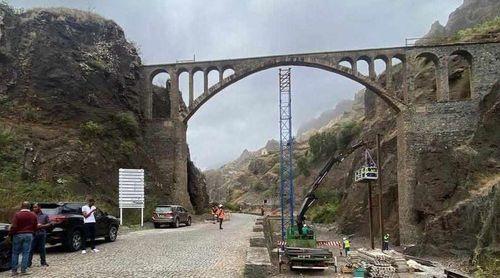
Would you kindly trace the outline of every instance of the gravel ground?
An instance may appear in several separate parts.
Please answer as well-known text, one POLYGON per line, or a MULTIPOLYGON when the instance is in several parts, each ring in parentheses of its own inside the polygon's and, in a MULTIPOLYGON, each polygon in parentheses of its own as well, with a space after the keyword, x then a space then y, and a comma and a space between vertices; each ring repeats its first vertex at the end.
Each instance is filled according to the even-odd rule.
MULTIPOLYGON (((150 229, 128 232, 119 236, 116 242, 112 243, 99 242, 98 248, 102 252, 82 254, 80 252, 70 253, 62 252, 59 247, 49 247, 47 260, 50 265, 47 269, 39 266, 39 258, 36 254, 33 261, 34 267, 30 269, 33 273, 29 277, 127 277, 241 277, 245 263, 246 251, 254 222, 255 216, 240 214, 233 214, 231 221, 225 222, 223 230, 219 230, 217 225, 209 223, 193 223, 192 227, 150 229)), ((2 272, 0 277, 9 277, 11 272, 2 272)))

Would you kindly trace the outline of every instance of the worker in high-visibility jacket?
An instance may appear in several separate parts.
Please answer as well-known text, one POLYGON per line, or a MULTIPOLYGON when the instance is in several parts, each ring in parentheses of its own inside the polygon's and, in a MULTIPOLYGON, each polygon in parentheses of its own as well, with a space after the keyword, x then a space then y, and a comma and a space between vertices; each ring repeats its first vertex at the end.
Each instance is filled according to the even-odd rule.
POLYGON ((217 219, 218 219, 218 206, 215 204, 214 204, 211 209, 212 214, 212 218, 213 224, 215 224, 217 219))
POLYGON ((388 233, 386 233, 385 235, 384 233, 383 240, 383 251, 385 250, 389 250, 389 238, 390 238, 388 233))
POLYGON ((344 237, 343 240, 343 248, 345 252, 346 257, 347 256, 349 251, 350 251, 350 241, 349 239, 344 237))
POLYGON ((217 217, 219 221, 219 229, 223 230, 222 226, 222 223, 224 219, 225 213, 223 207, 222 203, 221 205, 220 203, 219 208, 217 212, 217 217))

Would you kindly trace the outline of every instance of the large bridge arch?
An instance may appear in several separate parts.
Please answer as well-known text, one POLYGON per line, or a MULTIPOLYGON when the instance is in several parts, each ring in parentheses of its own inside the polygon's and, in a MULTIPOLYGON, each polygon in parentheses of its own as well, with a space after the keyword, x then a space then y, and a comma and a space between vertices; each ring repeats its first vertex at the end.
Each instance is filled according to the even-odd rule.
POLYGON ((269 69, 284 66, 297 66, 315 68, 338 74, 363 85, 383 99, 389 106, 397 112, 401 110, 404 105, 403 102, 397 99, 393 96, 383 87, 379 84, 373 81, 370 77, 359 74, 353 74, 351 69, 332 63, 317 61, 312 62, 308 61, 286 60, 273 60, 261 64, 257 66, 245 68, 236 68, 234 74, 231 75, 223 79, 218 83, 208 88, 209 89, 198 96, 189 107, 187 114, 183 116, 183 120, 186 124, 189 120, 196 112, 200 108, 213 97, 231 85, 251 75, 269 69))

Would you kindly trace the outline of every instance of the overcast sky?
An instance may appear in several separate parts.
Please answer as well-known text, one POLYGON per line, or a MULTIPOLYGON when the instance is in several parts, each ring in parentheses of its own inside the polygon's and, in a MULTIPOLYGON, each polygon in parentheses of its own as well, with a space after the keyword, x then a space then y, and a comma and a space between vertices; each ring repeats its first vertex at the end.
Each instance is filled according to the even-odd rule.
MULTIPOLYGON (((14 6, 23 8, 61 6, 93 11, 121 25, 128 39, 136 42, 140 47, 141 58, 144 64, 168 63, 183 59, 191 59, 195 53, 197 60, 208 60, 281 54, 399 46, 404 45, 405 38, 424 36, 436 19, 445 24, 449 14, 461 4, 463 0, 289 0, 212 0, 208 1, 170 0, 13 0, 8 2, 14 6)), ((201 169, 213 168, 234 159, 245 149, 255 150, 263 146, 269 138, 279 138, 278 111, 278 69, 274 68, 250 76, 227 88, 205 104, 189 121, 188 138, 192 158, 201 169)), ((292 71, 293 111, 293 125, 295 131, 304 122, 333 107, 339 100, 353 97, 355 92, 363 87, 339 75, 311 68, 294 67, 292 71)), ((181 90, 187 92, 187 75, 181 78, 181 90)), ((202 78, 195 79, 195 90, 200 93, 202 78)))

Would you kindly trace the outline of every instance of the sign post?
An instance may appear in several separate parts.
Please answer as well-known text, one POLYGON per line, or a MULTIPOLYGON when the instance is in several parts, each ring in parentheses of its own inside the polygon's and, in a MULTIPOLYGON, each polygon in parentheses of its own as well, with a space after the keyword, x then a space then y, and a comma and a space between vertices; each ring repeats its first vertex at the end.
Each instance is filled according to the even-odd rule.
POLYGON ((120 224, 124 223, 123 222, 123 208, 141 208, 141 227, 143 227, 143 221, 144 213, 143 215, 144 205, 144 169, 125 169, 119 168, 119 197, 120 219, 120 224))

